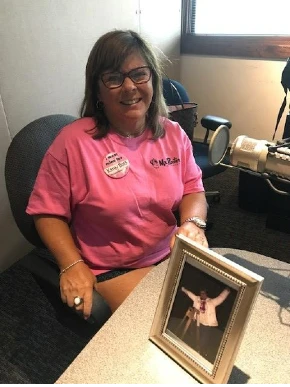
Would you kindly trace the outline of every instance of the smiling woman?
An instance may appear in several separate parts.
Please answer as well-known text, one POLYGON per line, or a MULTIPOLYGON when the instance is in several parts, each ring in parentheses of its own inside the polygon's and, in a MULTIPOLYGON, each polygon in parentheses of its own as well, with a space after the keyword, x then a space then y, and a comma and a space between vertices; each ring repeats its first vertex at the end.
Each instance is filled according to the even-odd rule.
POLYGON ((81 118, 63 128, 45 155, 26 212, 34 217, 37 230, 44 243, 53 254, 60 268, 60 289, 63 302, 83 313, 86 319, 91 313, 93 288, 105 298, 113 311, 118 307, 141 279, 157 264, 168 257, 177 231, 207 246, 205 230, 189 220, 198 217, 204 223, 208 211, 202 181, 201 172, 194 159, 190 140, 179 124, 167 119, 167 110, 162 91, 162 77, 160 65, 150 45, 137 32, 114 30, 100 37, 93 47, 87 61, 85 94, 81 109, 81 118), (174 213, 178 209, 180 213, 181 225, 178 230, 174 213))
POLYGON ((120 72, 111 72, 102 74, 99 84, 98 100, 102 103, 106 116, 114 130, 121 135, 130 136, 139 136, 144 130, 146 126, 146 114, 150 107, 153 96, 153 88, 151 78, 151 71, 142 56, 137 52, 129 55, 122 64, 120 72))

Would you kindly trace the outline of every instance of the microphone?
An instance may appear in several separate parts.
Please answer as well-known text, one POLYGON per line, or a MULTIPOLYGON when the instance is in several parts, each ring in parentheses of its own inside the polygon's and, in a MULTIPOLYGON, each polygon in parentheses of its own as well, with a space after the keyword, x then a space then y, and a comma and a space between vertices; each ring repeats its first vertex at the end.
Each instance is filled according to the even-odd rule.
POLYGON ((234 166, 245 168, 262 174, 266 173, 282 179, 286 179, 290 181, 290 150, 289 148, 290 144, 277 144, 263 140, 258 140, 242 135, 243 136, 238 136, 232 145, 230 152, 230 163, 234 166))
POLYGON ((229 148, 229 130, 225 125, 221 125, 215 132, 210 142, 209 149, 209 162, 213 165, 221 165, 230 168, 235 168, 256 175, 266 179, 271 188, 282 194, 290 195, 290 193, 278 190, 271 182, 270 179, 286 183, 290 183, 290 138, 284 139, 276 142, 276 143, 265 140, 259 140, 243 135, 237 137, 230 148, 229 148), (229 154, 229 164, 222 163, 228 151, 230 149, 229 154))

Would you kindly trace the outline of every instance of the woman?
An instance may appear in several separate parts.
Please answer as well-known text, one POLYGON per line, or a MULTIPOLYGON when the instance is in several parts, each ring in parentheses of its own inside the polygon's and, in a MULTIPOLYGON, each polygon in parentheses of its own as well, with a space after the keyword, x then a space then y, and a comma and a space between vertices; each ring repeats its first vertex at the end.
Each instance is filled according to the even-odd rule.
POLYGON ((167 110, 162 94, 162 79, 160 67, 152 49, 138 34, 132 31, 113 31, 101 36, 92 49, 87 62, 85 95, 81 109, 82 118, 63 128, 45 155, 26 212, 34 217, 36 228, 43 241, 54 256, 60 268, 60 288, 62 300, 70 306, 82 311, 85 319, 90 316, 93 287, 106 299, 113 311, 117 308, 153 265, 168 257, 177 229, 173 211, 179 209, 181 221, 179 232, 207 246, 203 225, 208 210, 201 178, 201 172, 194 160, 190 141, 178 124, 167 119, 167 110))

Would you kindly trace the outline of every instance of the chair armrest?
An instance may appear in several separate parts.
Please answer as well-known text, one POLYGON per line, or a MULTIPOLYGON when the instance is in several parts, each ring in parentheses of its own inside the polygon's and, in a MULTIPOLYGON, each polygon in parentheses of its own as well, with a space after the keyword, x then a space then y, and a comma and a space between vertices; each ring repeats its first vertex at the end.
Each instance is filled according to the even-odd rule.
MULTIPOLYGON (((57 265, 53 261, 38 254, 38 249, 36 248, 31 252, 26 255, 20 260, 20 264, 30 272, 48 284, 56 291, 59 293, 59 270, 57 265)), ((103 297, 95 290, 93 290, 93 302, 91 314, 89 318, 86 321, 91 324, 95 324, 99 328, 109 319, 112 314, 112 312, 109 306, 103 297)), ((70 309, 80 316, 80 314, 74 308, 70 309)), ((80 317, 82 318, 82 312, 80 317)))
MULTIPOLYGON (((109 306, 103 297, 94 289, 93 292, 92 308, 90 317, 86 320, 87 322, 96 326, 96 330, 99 330, 106 322, 111 316, 112 312, 109 306)), ((74 309, 71 310, 75 311, 82 319, 84 317, 83 316, 82 312, 79 312, 74 309)))
POLYGON ((209 115, 205 115, 201 120, 201 125, 208 130, 210 130, 215 131, 220 125, 224 125, 228 127, 229 129, 232 127, 232 123, 226 119, 225 119, 221 117, 209 115))
POLYGON ((100 327, 111 317, 112 313, 112 312, 109 306, 103 297, 95 290, 93 290, 93 302, 91 314, 88 320, 87 320, 89 323, 96 324, 100 327))

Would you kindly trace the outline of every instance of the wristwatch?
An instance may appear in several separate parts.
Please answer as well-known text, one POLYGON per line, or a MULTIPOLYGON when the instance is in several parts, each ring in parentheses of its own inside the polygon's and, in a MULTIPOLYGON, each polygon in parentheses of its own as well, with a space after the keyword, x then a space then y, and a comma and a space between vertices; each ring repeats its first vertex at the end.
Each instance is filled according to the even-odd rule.
POLYGON ((196 216, 188 218, 184 221, 184 223, 187 222, 191 222, 193 223, 198 227, 202 229, 206 229, 207 224, 206 223, 204 220, 196 216))

